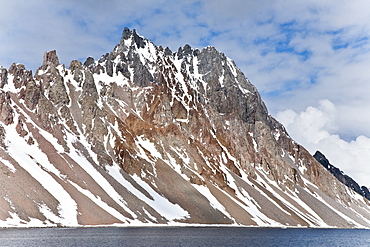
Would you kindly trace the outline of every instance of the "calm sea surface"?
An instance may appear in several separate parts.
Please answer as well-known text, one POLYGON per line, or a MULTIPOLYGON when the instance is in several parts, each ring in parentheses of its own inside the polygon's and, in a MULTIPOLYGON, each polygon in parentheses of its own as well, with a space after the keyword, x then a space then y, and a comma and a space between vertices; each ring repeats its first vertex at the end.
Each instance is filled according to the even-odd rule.
POLYGON ((370 246, 370 230, 317 229, 286 229, 254 228, 194 227, 139 227, 117 228, 57 228, 35 229, 0 229, 0 246, 56 246, 60 247, 65 246, 91 247, 96 246, 203 246, 209 247, 216 246, 282 246, 286 247, 291 246, 348 246, 352 247, 357 246, 370 246))

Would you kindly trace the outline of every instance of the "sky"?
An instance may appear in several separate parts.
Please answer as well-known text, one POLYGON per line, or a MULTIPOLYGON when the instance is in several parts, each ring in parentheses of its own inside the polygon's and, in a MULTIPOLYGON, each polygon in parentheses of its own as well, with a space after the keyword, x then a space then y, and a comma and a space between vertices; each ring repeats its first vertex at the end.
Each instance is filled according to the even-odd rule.
POLYGON ((103 1, 87 0, 27 0, 0 0, 0 65, 8 69, 13 62, 25 64, 26 68, 35 71, 42 63, 44 51, 57 50, 60 62, 68 66, 73 59, 84 61, 89 55, 97 59, 104 54, 111 51, 119 41, 124 27, 136 29, 138 33, 159 46, 168 47, 174 51, 188 43, 194 48, 202 48, 209 45, 214 46, 235 61, 237 65, 258 89, 271 114, 284 124, 291 137, 305 147, 312 153, 319 149, 332 163, 361 184, 370 187, 370 38, 370 0, 302 0, 298 1, 284 0, 184 0, 180 1, 164 0, 107 0, 103 1))

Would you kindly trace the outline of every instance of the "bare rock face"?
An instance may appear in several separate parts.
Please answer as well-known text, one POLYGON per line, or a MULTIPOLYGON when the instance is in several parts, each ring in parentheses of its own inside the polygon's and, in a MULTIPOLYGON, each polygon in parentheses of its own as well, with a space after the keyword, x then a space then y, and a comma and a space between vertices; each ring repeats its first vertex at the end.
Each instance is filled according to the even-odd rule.
POLYGON ((6 125, 13 123, 13 110, 10 105, 11 101, 10 102, 10 97, 9 93, 4 92, 0 92, 0 121, 1 121, 6 125))
POLYGON ((26 85, 27 82, 32 79, 32 72, 26 70, 23 64, 17 64, 13 63, 9 69, 9 74, 13 75, 13 83, 16 89, 18 89, 25 85, 26 85))
POLYGON ((7 74, 8 74, 7 70, 1 67, 0 68, 0 88, 3 88, 7 81, 7 74))
POLYGON ((43 66, 49 65, 54 66, 60 65, 59 64, 59 59, 57 55, 56 54, 56 50, 52 50, 54 51, 46 52, 44 53, 43 62, 43 66))
POLYGON ((301 146, 291 139, 282 125, 270 116, 257 90, 231 60, 212 46, 199 50, 186 45, 176 52, 156 46, 133 30, 125 28, 121 39, 112 51, 96 60, 90 57, 83 63, 73 59, 68 68, 60 64, 55 51, 45 52, 43 64, 34 75, 19 64, 13 64, 9 70, 0 69, 0 171, 0 186, 5 189, 0 191, 0 226, 64 226, 121 224, 125 225, 160 224, 217 224, 267 226, 347 227, 370 227, 370 214, 369 201, 351 192, 334 177, 301 146))
POLYGON ((34 110, 36 107, 41 96, 41 88, 39 84, 38 86, 34 80, 32 80, 27 83, 23 98, 25 101, 25 103, 26 107, 32 110, 34 110))
POLYGON ((65 86, 63 77, 59 75, 57 75, 54 82, 50 88, 49 97, 49 98, 53 103, 55 105, 65 105, 69 104, 69 97, 65 86))

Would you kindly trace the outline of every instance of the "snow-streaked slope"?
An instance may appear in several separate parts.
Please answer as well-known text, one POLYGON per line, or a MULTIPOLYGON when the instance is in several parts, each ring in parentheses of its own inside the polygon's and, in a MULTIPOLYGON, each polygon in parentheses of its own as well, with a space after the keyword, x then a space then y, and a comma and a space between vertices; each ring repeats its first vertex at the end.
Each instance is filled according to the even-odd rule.
POLYGON ((68 69, 59 64, 55 51, 45 54, 43 64, 33 77, 20 65, 13 65, 0 80, 5 82, 0 91, 1 146, 0 151, 0 227, 76 226, 91 225, 216 224, 282 227, 286 226, 315 227, 370 227, 370 209, 368 201, 348 189, 327 172, 305 149, 290 138, 282 125, 269 115, 256 89, 230 59, 211 46, 198 51, 186 45, 175 53, 157 46, 126 28, 121 41, 113 50, 96 61, 89 57, 83 66, 79 61, 72 61, 68 69))

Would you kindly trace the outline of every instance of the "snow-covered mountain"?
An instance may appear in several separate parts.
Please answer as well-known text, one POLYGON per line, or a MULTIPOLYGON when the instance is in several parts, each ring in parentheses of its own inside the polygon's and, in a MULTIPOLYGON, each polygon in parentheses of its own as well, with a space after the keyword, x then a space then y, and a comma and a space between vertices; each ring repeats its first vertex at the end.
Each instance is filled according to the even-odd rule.
POLYGON ((60 64, 55 51, 45 53, 43 64, 34 75, 21 64, 13 64, 8 70, 0 67, 0 226, 52 226, 186 224, 214 224, 260 226, 353 227, 370 227, 370 202, 343 185, 310 155, 305 149, 290 138, 282 125, 270 116, 256 89, 230 59, 211 46, 198 51, 186 45, 175 52, 156 46, 133 31, 126 28, 118 45, 97 61, 90 57, 84 64, 74 59, 68 68, 60 64))

